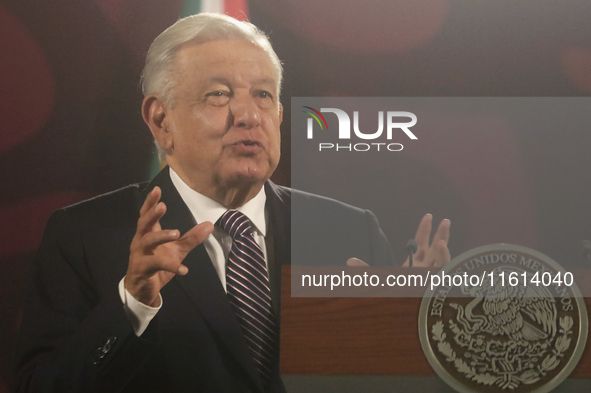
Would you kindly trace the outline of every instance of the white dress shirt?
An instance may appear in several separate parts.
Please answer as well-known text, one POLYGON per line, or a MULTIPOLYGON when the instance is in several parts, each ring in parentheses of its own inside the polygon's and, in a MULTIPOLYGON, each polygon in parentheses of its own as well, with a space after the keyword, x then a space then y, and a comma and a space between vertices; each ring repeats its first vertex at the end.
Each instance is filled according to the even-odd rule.
MULTIPOLYGON (((188 207, 196 223, 209 221, 215 224, 218 220, 228 209, 219 203, 191 189, 178 175, 171 167, 170 174, 172 182, 184 202, 188 207)), ((213 232, 203 243, 216 271, 224 289, 226 288, 226 264, 232 244, 232 237, 216 224, 213 232)), ((135 333, 138 337, 144 332, 150 322, 162 306, 162 297, 159 307, 151 307, 136 300, 124 287, 124 277, 119 284, 119 292, 127 316, 133 327, 135 333)), ((252 229, 255 240, 261 248, 267 262, 267 255, 265 243, 266 229, 266 222, 265 209, 266 195, 263 187, 260 192, 252 199, 237 209, 249 218, 252 224, 252 229)))

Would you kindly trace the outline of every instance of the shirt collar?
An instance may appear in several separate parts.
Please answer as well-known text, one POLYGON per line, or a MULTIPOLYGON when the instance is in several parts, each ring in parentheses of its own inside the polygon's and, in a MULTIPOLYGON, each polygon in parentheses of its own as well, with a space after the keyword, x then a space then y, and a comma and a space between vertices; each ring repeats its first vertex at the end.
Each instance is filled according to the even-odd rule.
MULTIPOLYGON (((172 168, 169 169, 171 180, 183 200, 188 207, 197 223, 209 221, 215 224, 218 220, 228 209, 216 201, 197 192, 188 186, 172 168)), ((259 232, 266 237, 266 228, 265 211, 266 195, 263 186, 260 191, 255 197, 239 208, 237 210, 246 215, 259 232)))

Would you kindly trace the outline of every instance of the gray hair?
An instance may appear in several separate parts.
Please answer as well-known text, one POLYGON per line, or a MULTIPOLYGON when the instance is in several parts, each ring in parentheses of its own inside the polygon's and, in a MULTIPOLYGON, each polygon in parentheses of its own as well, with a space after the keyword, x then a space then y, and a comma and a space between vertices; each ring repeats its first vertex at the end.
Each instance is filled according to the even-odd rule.
MULTIPOLYGON (((266 34, 254 25, 248 22, 242 22, 226 15, 210 13, 202 13, 180 19, 157 37, 152 44, 147 54, 145 66, 141 76, 141 85, 144 96, 152 94, 159 95, 166 105, 173 107, 175 103, 175 98, 172 92, 175 86, 175 82, 173 70, 175 62, 175 55, 181 49, 182 45, 190 41, 199 44, 216 41, 233 40, 244 40, 250 42, 266 52, 269 56, 277 73, 279 90, 280 90, 283 72, 281 62, 274 51, 266 34)), ((160 160, 163 161, 166 157, 166 151, 156 142, 160 160)))

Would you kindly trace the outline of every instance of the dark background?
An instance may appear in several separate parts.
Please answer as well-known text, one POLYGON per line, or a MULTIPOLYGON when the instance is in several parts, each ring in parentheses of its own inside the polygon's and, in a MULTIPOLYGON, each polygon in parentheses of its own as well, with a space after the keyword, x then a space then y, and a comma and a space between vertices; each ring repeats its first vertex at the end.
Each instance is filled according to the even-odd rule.
MULTIPOLYGON (((130 183, 147 180, 153 172, 153 143, 139 113, 142 98, 137 84, 149 42, 177 19, 183 7, 183 1, 125 0, 1 0, 0 9, 0 233, 0 393, 7 391, 12 353, 32 257, 49 214, 57 208, 130 183)), ((459 1, 455 0, 373 1, 336 0, 255 0, 248 2, 251 21, 270 34, 274 46, 285 67, 282 162, 273 180, 290 186, 290 97, 320 96, 546 96, 588 96, 591 92, 591 5, 588 1, 522 0, 459 1)), ((529 206, 534 247, 556 259, 565 254, 570 265, 582 265, 579 242, 591 236, 590 181, 583 168, 590 168, 591 129, 565 132, 560 138, 543 133, 513 134, 508 139, 519 158, 505 169, 527 174, 524 187, 535 197, 529 206), (555 227, 570 229, 556 233, 555 227)), ((473 225, 485 225, 474 221, 462 190, 446 180, 445 156, 455 154, 451 147, 435 159, 402 163, 396 176, 414 187, 401 188, 398 198, 405 201, 399 227, 413 233, 422 212, 431 211, 438 218, 449 217, 453 222, 452 253, 465 251, 473 225)), ((476 193, 488 180, 473 183, 476 193)), ((333 185, 335 194, 347 184, 333 185)))

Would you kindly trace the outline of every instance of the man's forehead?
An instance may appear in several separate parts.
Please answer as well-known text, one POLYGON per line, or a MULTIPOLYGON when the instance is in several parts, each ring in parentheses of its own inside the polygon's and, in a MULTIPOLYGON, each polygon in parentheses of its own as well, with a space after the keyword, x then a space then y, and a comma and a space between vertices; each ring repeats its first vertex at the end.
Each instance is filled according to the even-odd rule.
POLYGON ((176 64, 182 66, 187 66, 191 68, 203 68, 211 66, 215 66, 219 67, 250 63, 251 67, 255 65, 260 68, 268 68, 274 72, 274 65, 270 55, 261 48, 250 42, 245 40, 224 40, 222 41, 213 41, 205 43, 196 43, 190 41, 182 45, 176 55, 176 64))
MULTIPOLYGON (((250 78, 249 82, 254 85, 260 85, 273 87, 277 87, 277 82, 274 78, 260 77, 255 77, 251 79, 250 78)), ((230 84, 234 81, 232 78, 221 76, 204 76, 202 79, 209 84, 230 84)))

